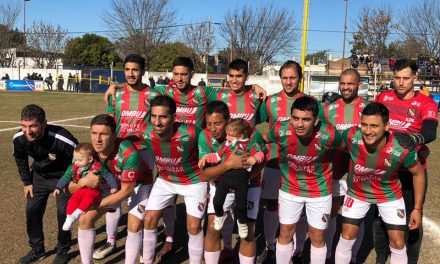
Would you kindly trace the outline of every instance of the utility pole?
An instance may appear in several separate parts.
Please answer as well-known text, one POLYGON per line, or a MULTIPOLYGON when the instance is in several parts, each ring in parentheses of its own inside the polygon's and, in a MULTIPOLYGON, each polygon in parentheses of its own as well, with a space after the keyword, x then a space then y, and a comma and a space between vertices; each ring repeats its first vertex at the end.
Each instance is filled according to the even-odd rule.
MULTIPOLYGON (((303 20, 302 39, 301 61, 301 66, 304 73, 305 65, 305 61, 307 45, 307 41, 308 21, 308 14, 309 4, 309 0, 304 0, 304 5, 303 20)), ((300 91, 303 92, 304 90, 304 80, 302 80, 300 86, 300 91)))
POLYGON ((346 37, 347 25, 346 27, 347 18, 348 0, 344 0, 345 4, 345 9, 344 26, 343 43, 343 52, 342 56, 341 71, 345 70, 344 69, 344 65, 345 51, 346 41, 346 37))
POLYGON ((208 78, 208 74, 209 60, 210 42, 211 38, 211 18, 209 15, 208 22, 208 35, 207 40, 206 57, 206 79, 208 78))
POLYGON ((26 32, 26 2, 31 1, 29 0, 24 0, 24 7, 23 24, 24 40, 24 49, 23 64, 23 68, 27 67, 26 66, 26 53, 27 49, 26 32))

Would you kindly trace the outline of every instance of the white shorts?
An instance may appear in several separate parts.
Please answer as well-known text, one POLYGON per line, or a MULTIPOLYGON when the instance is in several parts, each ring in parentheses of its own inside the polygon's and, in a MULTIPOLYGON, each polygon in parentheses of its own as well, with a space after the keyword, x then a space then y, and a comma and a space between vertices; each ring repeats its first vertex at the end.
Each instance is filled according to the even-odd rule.
POLYGON ((327 228, 330 217, 331 208, 332 204, 332 196, 330 195, 324 197, 312 198, 296 196, 285 192, 279 189, 279 219, 281 224, 287 224, 285 225, 295 224, 299 221, 304 204, 306 208, 307 221, 309 225, 315 228, 323 230, 327 228))
POLYGON ((261 198, 264 199, 270 199, 274 200, 278 199, 279 192, 281 181, 282 173, 281 175, 281 170, 267 167, 265 167, 262 179, 261 190, 261 198))
POLYGON ((340 179, 341 180, 336 180, 332 179, 332 196, 334 197, 338 197, 343 196, 346 194, 347 190, 347 185, 346 180, 340 179))
POLYGON ((147 210, 161 210, 166 207, 174 204, 176 195, 180 195, 184 197, 184 200, 187 214, 199 218, 203 218, 205 211, 207 199, 207 183, 205 182, 187 185, 175 184, 162 179, 163 178, 157 178, 153 186, 149 199, 147 206, 147 210))
MULTIPOLYGON (((380 215, 384 222, 391 225, 406 225, 406 217, 405 206, 403 198, 394 201, 381 203, 377 204, 380 215)), ((345 217, 355 219, 363 219, 367 213, 370 207, 371 203, 362 201, 351 197, 347 195, 344 200, 344 204, 342 210, 342 216, 345 217)))
POLYGON ((129 196, 128 201, 129 213, 135 216, 141 220, 143 220, 151 191, 153 186, 154 185, 151 184, 147 185, 140 185, 135 187, 134 191, 130 197, 129 196))
MULTIPOLYGON (((247 217, 250 219, 256 220, 257 218, 259 207, 259 202, 261 191, 261 187, 254 187, 252 188, 248 188, 247 199, 247 217)), ((225 212, 229 211, 232 215, 234 210, 235 202, 235 193, 228 193, 223 204, 223 208, 225 212)), ((215 213, 213 203, 213 199, 215 195, 216 189, 215 185, 212 184, 210 185, 207 214, 211 214, 215 213)))

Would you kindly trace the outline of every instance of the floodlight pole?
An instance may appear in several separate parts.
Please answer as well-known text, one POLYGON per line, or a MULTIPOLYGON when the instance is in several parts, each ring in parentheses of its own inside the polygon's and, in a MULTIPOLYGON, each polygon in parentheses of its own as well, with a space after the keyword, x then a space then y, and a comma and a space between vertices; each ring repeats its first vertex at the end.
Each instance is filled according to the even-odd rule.
POLYGON ((26 32, 26 2, 31 0, 24 0, 24 7, 23 24, 24 40, 24 49, 23 64, 23 68, 27 67, 26 66, 26 53, 27 49, 26 32))
MULTIPOLYGON (((302 42, 301 61, 301 66, 304 74, 305 65, 305 61, 307 46, 307 41, 308 21, 308 14, 309 4, 309 0, 304 0, 304 4, 303 21, 302 38, 302 42)), ((300 87, 300 91, 303 92, 304 88, 304 78, 301 82, 300 87)))

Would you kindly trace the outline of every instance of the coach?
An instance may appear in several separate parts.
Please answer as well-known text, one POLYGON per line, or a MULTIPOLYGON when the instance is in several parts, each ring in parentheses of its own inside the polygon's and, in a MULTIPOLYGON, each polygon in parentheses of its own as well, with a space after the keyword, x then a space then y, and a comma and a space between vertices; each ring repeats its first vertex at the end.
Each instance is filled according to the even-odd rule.
MULTIPOLYGON (((30 252, 18 261, 19 264, 27 264, 45 258, 46 254, 44 244, 43 221, 43 217, 46 207, 48 197, 55 187, 58 180, 62 176, 72 160, 73 152, 74 148, 78 142, 76 138, 68 131, 62 127, 47 124, 44 110, 36 105, 32 104, 24 107, 21 113, 21 130, 13 136, 14 156, 18 169, 19 174, 24 185, 24 195, 27 200, 26 209, 26 219, 27 231, 31 248, 30 252), (29 156, 34 160, 30 167, 28 161, 29 156)), ((58 227, 58 235, 57 254, 53 263, 67 263, 67 253, 69 249, 71 240, 71 233, 61 229, 66 216, 66 206, 69 198, 68 194, 63 192, 56 198, 58 227)))

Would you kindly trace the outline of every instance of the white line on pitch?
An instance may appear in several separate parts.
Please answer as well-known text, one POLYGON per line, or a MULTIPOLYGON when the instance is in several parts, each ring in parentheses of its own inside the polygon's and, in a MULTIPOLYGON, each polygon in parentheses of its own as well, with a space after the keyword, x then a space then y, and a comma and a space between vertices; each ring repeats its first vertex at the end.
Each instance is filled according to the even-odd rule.
POLYGON ((85 126, 71 125, 63 125, 63 127, 72 127, 81 128, 85 128, 90 129, 90 127, 89 126, 85 126))
MULTIPOLYGON (((67 119, 53 121, 48 123, 50 124, 62 122, 71 121, 75 120, 86 119, 94 117, 95 116, 86 116, 88 117, 83 117, 67 119)), ((15 130, 20 129, 21 127, 20 125, 19 127, 15 127, 3 129, 0 129, 0 132, 15 130)))
POLYGON ((0 123, 19 123, 21 122, 15 121, 0 121, 0 123))
POLYGON ((428 234, 428 231, 431 237, 435 238, 434 241, 435 242, 438 244, 440 244, 440 240, 438 239, 440 236, 440 228, 438 224, 429 218, 425 216, 424 218, 423 216, 423 226, 426 232, 425 234, 428 234))

